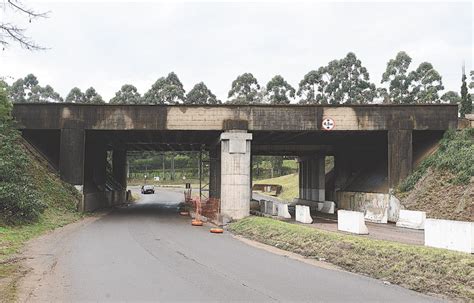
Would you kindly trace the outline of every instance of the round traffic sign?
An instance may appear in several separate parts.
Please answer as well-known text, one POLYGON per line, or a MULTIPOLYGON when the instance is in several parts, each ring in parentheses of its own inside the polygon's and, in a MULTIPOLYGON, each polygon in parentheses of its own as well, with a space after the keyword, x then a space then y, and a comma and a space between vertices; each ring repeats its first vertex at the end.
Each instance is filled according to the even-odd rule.
POLYGON ((322 126, 323 130, 325 130, 329 131, 333 129, 335 125, 334 120, 331 118, 324 118, 322 122, 322 126))

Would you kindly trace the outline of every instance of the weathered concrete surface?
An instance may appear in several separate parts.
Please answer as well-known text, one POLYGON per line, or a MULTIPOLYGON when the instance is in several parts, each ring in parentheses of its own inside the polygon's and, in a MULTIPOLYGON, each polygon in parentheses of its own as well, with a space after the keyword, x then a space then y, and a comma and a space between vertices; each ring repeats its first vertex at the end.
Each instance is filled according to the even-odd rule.
POLYGON ((365 220, 369 221, 369 222, 385 224, 388 223, 388 208, 387 208, 368 207, 365 212, 365 220))
POLYGON ((457 105, 393 105, 325 106, 312 105, 306 106, 279 106, 275 105, 267 106, 238 106, 234 105, 206 106, 179 105, 175 106, 143 105, 101 105, 61 104, 49 103, 47 104, 15 104, 13 114, 20 123, 20 128, 43 129, 58 129, 68 127, 81 127, 85 129, 132 130, 225 130, 226 121, 246 121, 249 130, 321 130, 322 120, 330 116, 335 122, 335 130, 350 130, 429 129, 445 129, 457 127, 457 105))
POLYGON ((400 227, 416 229, 424 229, 426 218, 426 213, 422 211, 421 211, 400 210, 399 217, 398 221, 396 222, 396 226, 400 227))
POLYGON ((428 246, 464 252, 474 254, 474 222, 457 221, 433 219, 426 219, 425 224, 425 245, 428 246))
POLYGON ((146 195, 143 200, 131 207, 119 209, 104 217, 64 233, 60 230, 39 238, 33 250, 27 251, 27 260, 34 261, 31 289, 26 290, 29 302, 195 302, 316 302, 432 302, 438 300, 392 285, 385 285, 380 281, 355 274, 318 267, 287 257, 286 253, 276 254, 247 244, 236 239, 226 232, 221 235, 210 234, 207 227, 197 228, 191 226, 190 219, 177 215, 177 201, 182 200, 182 193, 158 189, 156 195, 146 195))
POLYGON ((250 209, 251 190, 250 173, 251 143, 252 135, 245 132, 225 132, 220 136, 221 142, 221 213, 233 219, 240 219, 249 215, 250 209))
POLYGON ((307 224, 311 224, 313 221, 310 214, 310 210, 309 206, 301 205, 296 205, 295 208, 295 220, 299 222, 307 224))
POLYGON ((341 191, 336 193, 336 200, 339 204, 339 209, 351 210, 365 212, 369 208, 383 209, 387 209, 387 220, 391 222, 397 222, 401 205, 397 198, 390 194, 376 193, 354 192, 345 192, 341 191))
POLYGON ((338 210, 337 214, 338 216, 338 230, 352 233, 357 234, 369 234, 368 229, 365 223, 364 214, 361 212, 342 210, 338 210))
POLYGON ((277 204, 278 216, 282 218, 289 219, 291 218, 291 216, 288 210, 288 204, 284 203, 279 203, 277 204))

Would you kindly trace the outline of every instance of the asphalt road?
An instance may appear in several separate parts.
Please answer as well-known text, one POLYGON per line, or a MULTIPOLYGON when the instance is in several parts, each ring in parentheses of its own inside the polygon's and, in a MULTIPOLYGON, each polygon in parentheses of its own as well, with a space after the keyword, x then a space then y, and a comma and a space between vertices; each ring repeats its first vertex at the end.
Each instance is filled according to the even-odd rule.
POLYGON ((192 227, 189 218, 177 216, 176 206, 184 195, 177 191, 158 190, 155 195, 146 195, 135 205, 125 208, 120 208, 105 216, 70 233, 62 242, 65 253, 58 254, 54 269, 51 274, 55 276, 39 287, 29 301, 44 300, 45 293, 49 293, 48 301, 76 302, 81 301, 95 302, 140 301, 214 301, 227 302, 232 301, 261 302, 272 301, 293 302, 297 301, 318 302, 429 302, 435 299, 392 285, 386 285, 381 281, 345 272, 315 266, 252 246, 232 237, 229 233, 218 235, 210 234, 207 227, 192 227))

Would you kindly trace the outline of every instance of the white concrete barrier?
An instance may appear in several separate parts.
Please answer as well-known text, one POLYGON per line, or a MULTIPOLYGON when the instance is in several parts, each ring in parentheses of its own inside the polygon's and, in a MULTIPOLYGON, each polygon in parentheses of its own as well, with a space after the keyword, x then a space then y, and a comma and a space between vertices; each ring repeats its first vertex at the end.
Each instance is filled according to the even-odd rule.
POLYGON ((401 209, 401 204, 399 200, 393 195, 389 195, 388 210, 388 221, 391 222, 397 222, 399 217, 399 213, 401 209))
POLYGON ((361 212, 354 211, 338 210, 337 215, 338 213, 338 230, 344 231, 357 234, 368 234, 368 229, 365 223, 364 214, 361 212))
POLYGON ((424 229, 426 217, 426 213, 421 211, 400 210, 398 220, 396 224, 397 227, 401 227, 415 229, 424 229))
POLYGON ((277 205, 278 215, 278 216, 283 218, 290 219, 291 217, 291 216, 288 210, 288 204, 284 203, 280 203, 277 205))
POLYGON ((265 199, 264 201, 263 199, 259 201, 260 207, 260 211, 261 213, 265 213, 266 211, 265 199))
POLYGON ((474 254, 474 222, 430 219, 426 219, 425 224, 425 246, 428 246, 452 250, 474 254))
POLYGON ((365 220, 370 222, 377 223, 387 223, 388 221, 388 209, 386 208, 380 208, 368 207, 365 212, 365 220))
POLYGON ((312 218, 310 214, 310 210, 309 206, 300 205, 296 205, 295 209, 295 213, 296 221, 303 223, 310 224, 313 222, 312 218))
MULTIPOLYGON (((321 212, 330 214, 334 214, 335 212, 335 202, 329 201, 324 201, 323 205, 321 209, 321 212)), ((319 204, 318 205, 319 207, 319 204)))
POLYGON ((317 211, 322 211, 324 204, 324 202, 317 202, 317 211))
POLYGON ((279 213, 277 213, 277 208, 276 203, 275 203, 272 201, 265 200, 265 213, 270 215, 275 216, 279 213))

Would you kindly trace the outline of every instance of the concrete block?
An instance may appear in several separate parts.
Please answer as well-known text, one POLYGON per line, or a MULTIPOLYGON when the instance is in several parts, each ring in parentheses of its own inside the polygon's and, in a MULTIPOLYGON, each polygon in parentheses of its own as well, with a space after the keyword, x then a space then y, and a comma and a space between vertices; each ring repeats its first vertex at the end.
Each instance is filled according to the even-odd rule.
POLYGON ((324 207, 324 202, 317 202, 317 211, 322 211, 323 205, 324 207))
POLYGON ((376 208, 370 207, 366 209, 365 216, 365 220, 370 222, 377 223, 382 223, 386 224, 388 221, 388 208, 376 208))
MULTIPOLYGON (((335 202, 329 201, 325 201, 324 200, 323 205, 321 209, 321 212, 330 214, 334 214, 335 212, 335 202)), ((318 204, 319 206, 319 203, 318 204)))
POLYGON ((276 203, 275 203, 272 201, 265 200, 265 213, 270 215, 275 216, 278 214, 277 207, 276 203))
POLYGON ((368 234, 368 229, 365 223, 364 216, 362 212, 342 210, 338 210, 337 215, 338 213, 338 230, 344 231, 356 234, 368 234))
POLYGON ((430 219, 426 219, 425 224, 425 246, 429 246, 434 247, 469 253, 474 253, 474 222, 430 219))
POLYGON ((296 221, 307 224, 311 224, 313 222, 312 218, 310 214, 310 210, 309 206, 300 205, 296 205, 295 210, 296 208, 295 215, 296 221))
POLYGON ((279 203, 277 206, 278 212, 278 216, 283 218, 290 219, 291 217, 291 216, 288 210, 288 204, 283 203, 279 203))
POLYGON ((265 199, 264 201, 263 199, 259 201, 260 208, 260 212, 265 213, 265 208, 266 210, 265 205, 265 199))
POLYGON ((421 211, 400 210, 399 214, 399 218, 396 224, 397 227, 401 227, 415 229, 424 229, 426 217, 426 213, 421 211))
POLYGON ((388 208, 388 221, 391 222, 398 222, 399 215, 401 208, 401 204, 399 200, 393 195, 389 195, 388 208))

